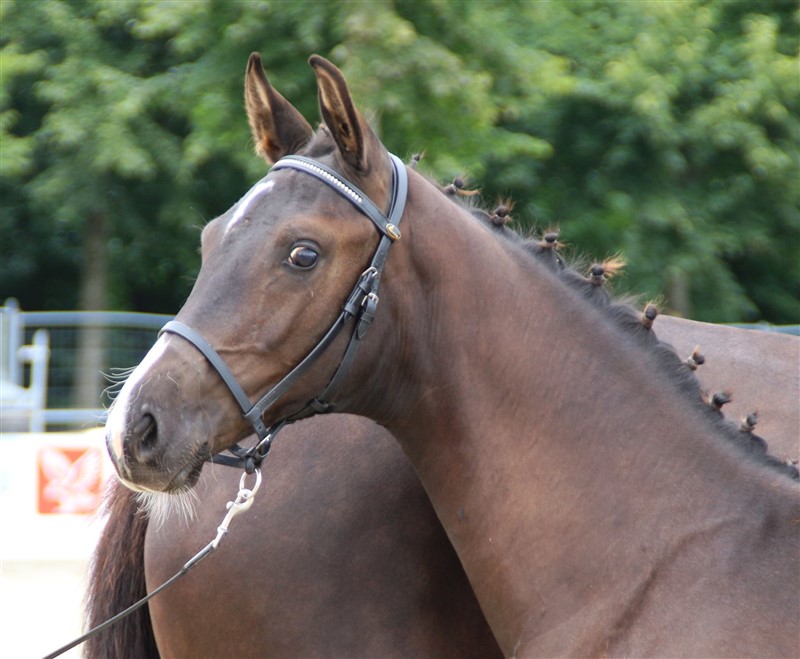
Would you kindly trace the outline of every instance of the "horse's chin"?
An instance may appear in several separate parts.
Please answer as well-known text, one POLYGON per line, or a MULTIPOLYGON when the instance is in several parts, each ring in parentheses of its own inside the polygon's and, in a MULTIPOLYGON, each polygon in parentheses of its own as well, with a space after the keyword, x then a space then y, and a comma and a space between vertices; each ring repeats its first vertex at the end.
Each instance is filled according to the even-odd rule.
POLYGON ((196 515, 195 505, 198 500, 198 496, 194 488, 169 492, 138 492, 136 497, 140 507, 147 515, 150 525, 157 529, 161 527, 166 522, 188 524, 194 520, 196 515))
POLYGON ((149 487, 144 484, 131 481, 118 471, 118 476, 121 483, 131 490, 140 494, 155 494, 167 496, 171 496, 183 493, 192 489, 196 484, 199 478, 205 463, 205 458, 198 454, 196 458, 182 467, 166 484, 163 488, 159 488, 149 487))
POLYGON ((149 524, 159 529, 165 522, 189 524, 195 517, 195 504, 199 498, 194 488, 198 481, 205 461, 200 459, 182 468, 171 480, 164 490, 156 490, 131 482, 120 476, 122 484, 134 491, 141 510, 145 512, 149 520, 149 524))

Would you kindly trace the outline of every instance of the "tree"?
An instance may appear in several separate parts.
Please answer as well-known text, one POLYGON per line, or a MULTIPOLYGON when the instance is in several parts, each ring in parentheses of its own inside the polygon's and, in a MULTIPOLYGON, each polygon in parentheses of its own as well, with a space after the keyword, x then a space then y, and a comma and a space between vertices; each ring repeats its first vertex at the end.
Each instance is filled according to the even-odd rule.
MULTIPOLYGON (((800 322, 798 236, 798 20, 793 3, 778 1, 751 4, 716 1, 625 3, 435 2, 174 2, 51 0, 3 3, 0 102, 2 213, 2 294, 19 296, 24 307, 61 308, 102 304, 78 298, 81 263, 103 264, 99 256, 88 256, 93 237, 108 261, 105 307, 175 312, 185 298, 198 265, 196 227, 229 207, 264 171, 253 154, 240 100, 243 69, 249 51, 261 51, 271 80, 311 120, 317 116, 314 80, 304 60, 312 51, 326 54, 342 67, 361 106, 368 109, 386 144, 401 156, 425 150, 424 169, 440 179, 466 173, 482 187, 487 203, 509 194, 517 201, 514 216, 523 231, 560 223, 565 240, 598 257, 619 250, 630 263, 626 287, 652 297, 663 294, 669 307, 704 320, 800 322)), ((98 272, 83 279, 104 280, 98 272)))
POLYGON ((529 81, 505 124, 514 129, 535 134, 552 145, 554 157, 540 161, 491 159, 491 185, 507 189, 526 202, 521 210, 544 224, 561 223, 568 240, 600 254, 620 250, 629 263, 628 283, 635 290, 654 297, 664 294, 672 310, 707 321, 766 320, 797 323, 800 318, 800 199, 798 147, 800 98, 797 13, 792 3, 596 3, 533 3, 520 5, 516 31, 505 40, 521 44, 525 30, 528 41, 561 61, 534 71, 525 71, 537 58, 514 53, 502 60, 502 67, 529 81))

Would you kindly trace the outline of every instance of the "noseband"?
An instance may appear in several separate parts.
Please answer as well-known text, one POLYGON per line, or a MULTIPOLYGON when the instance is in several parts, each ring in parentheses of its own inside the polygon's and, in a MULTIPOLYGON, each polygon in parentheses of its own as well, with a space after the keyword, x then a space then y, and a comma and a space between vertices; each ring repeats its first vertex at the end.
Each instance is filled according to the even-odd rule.
POLYGON ((379 299, 377 293, 390 245, 400 237, 398 225, 403 214, 408 189, 407 170, 399 158, 389 153, 392 166, 392 181, 388 217, 359 188, 327 166, 313 159, 294 155, 283 158, 272 166, 270 173, 280 169, 293 169, 311 175, 327 185, 351 203, 372 221, 382 236, 369 266, 361 275, 347 298, 339 315, 325 335, 294 368, 259 400, 253 404, 232 372, 214 348, 195 330, 180 321, 169 321, 158 335, 167 332, 181 336, 195 346, 215 369, 237 402, 245 419, 251 424, 259 439, 258 445, 248 449, 236 445, 229 450, 237 457, 215 455, 210 458, 212 462, 245 468, 250 473, 265 459, 273 437, 286 424, 314 414, 334 411, 334 406, 330 401, 343 380, 374 317, 379 299), (283 419, 267 428, 262 417, 327 348, 351 318, 355 319, 355 324, 345 353, 335 373, 322 392, 297 413, 283 419))

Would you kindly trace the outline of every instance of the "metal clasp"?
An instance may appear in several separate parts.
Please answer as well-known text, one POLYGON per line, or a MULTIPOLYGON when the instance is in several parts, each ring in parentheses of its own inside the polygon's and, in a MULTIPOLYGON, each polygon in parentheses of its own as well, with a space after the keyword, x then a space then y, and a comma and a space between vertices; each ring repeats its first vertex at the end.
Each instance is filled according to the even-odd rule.
POLYGON ((256 480, 254 486, 250 489, 246 488, 245 484, 248 473, 243 473, 240 479, 239 490, 234 501, 228 502, 226 506, 228 511, 222 522, 217 529, 217 536, 210 544, 215 550, 221 540, 227 533, 231 520, 237 515, 249 509, 254 501, 254 496, 260 487, 262 480, 261 470, 256 468, 254 472, 256 480))
POLYGON ((374 319, 379 301, 379 297, 373 292, 369 292, 362 300, 360 313, 358 317, 358 324, 355 331, 356 336, 359 340, 363 338, 374 319))
POLYGON ((370 288, 365 290, 371 290, 373 281, 377 278, 378 274, 378 269, 374 266, 370 266, 361 274, 359 283, 370 288))

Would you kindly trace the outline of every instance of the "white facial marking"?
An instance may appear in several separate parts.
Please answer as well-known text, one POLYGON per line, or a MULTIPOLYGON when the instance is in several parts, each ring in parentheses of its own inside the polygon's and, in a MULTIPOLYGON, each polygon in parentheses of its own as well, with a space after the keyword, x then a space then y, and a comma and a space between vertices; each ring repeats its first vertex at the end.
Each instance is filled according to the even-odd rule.
POLYGON ((274 180, 262 180, 249 190, 243 198, 238 203, 233 216, 229 221, 226 227, 223 235, 225 235, 240 221, 247 211, 250 205, 260 196, 269 192, 274 186, 274 180))
POLYGON ((122 439, 127 417, 127 410, 131 400, 132 393, 140 382, 144 380, 148 372, 161 356, 166 348, 167 335, 162 335, 153 346, 144 358, 127 379, 111 407, 106 424, 106 435, 114 452, 118 456, 122 456, 122 439))

